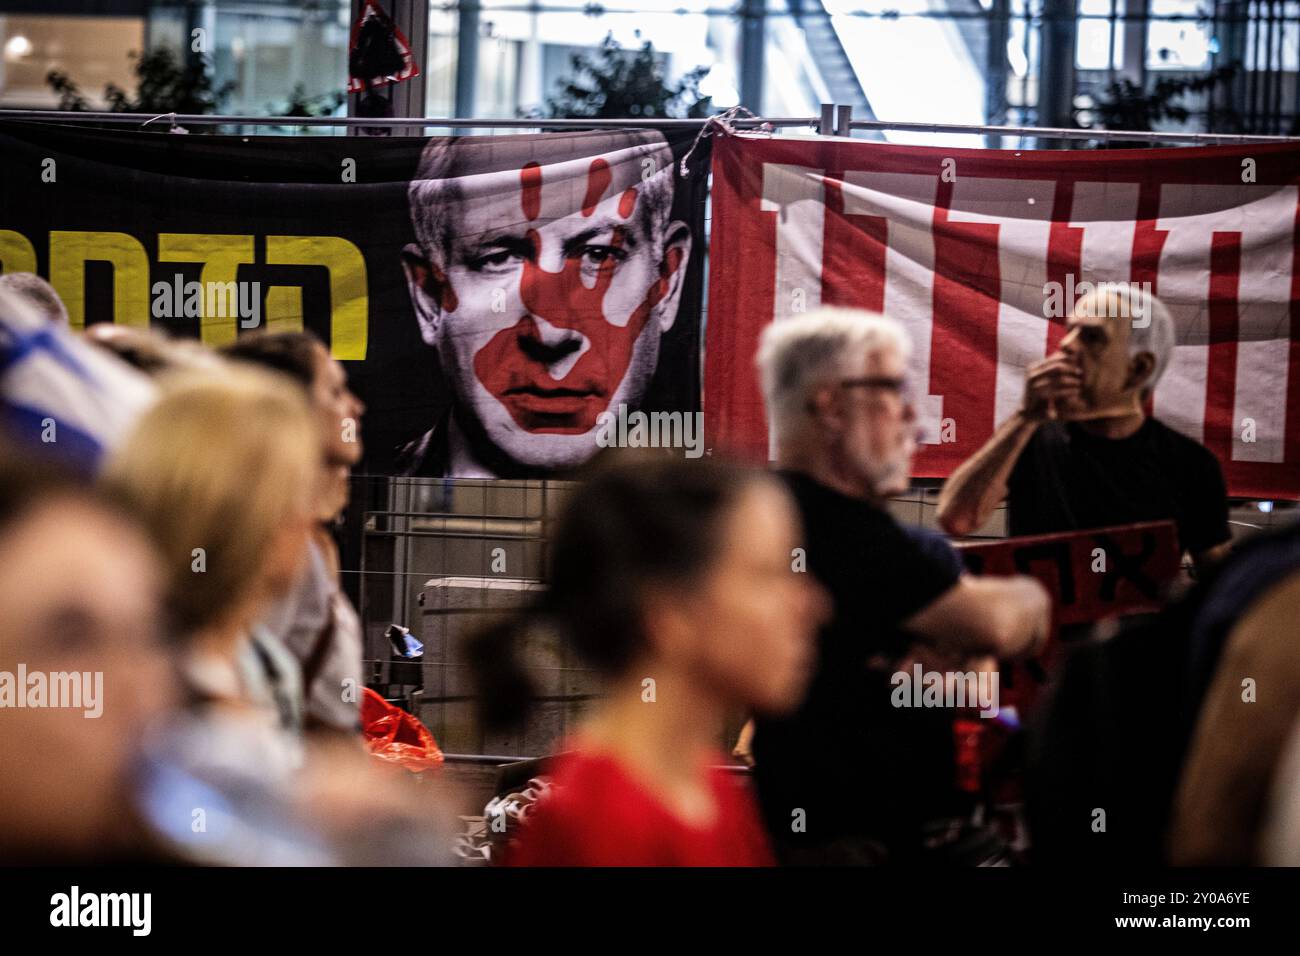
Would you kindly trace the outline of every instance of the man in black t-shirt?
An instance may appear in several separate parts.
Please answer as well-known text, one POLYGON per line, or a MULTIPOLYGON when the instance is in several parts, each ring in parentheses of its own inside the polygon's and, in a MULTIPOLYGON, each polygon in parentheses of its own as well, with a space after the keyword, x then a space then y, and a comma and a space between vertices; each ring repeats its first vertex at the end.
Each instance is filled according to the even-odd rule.
POLYGON ((807 697, 797 712, 780 718, 758 717, 753 742, 756 790, 773 843, 782 861, 812 863, 905 860, 921 854, 924 823, 957 812, 951 707, 898 707, 894 677, 917 661, 927 670, 972 670, 975 661, 1033 652, 1045 637, 1048 621, 1047 593, 1030 578, 978 579, 965 575, 947 543, 903 529, 887 512, 884 499, 907 488, 917 429, 906 373, 908 342, 899 325, 883 317, 842 310, 824 310, 773 324, 764 332, 759 361, 779 471, 799 506, 804 526, 803 546, 795 557, 826 589, 834 602, 833 619, 818 635, 819 660, 807 697))
POLYGON ((1008 504, 1009 533, 1013 536, 1084 529, 1171 518, 1176 524, 1181 546, 1201 566, 1224 555, 1230 542, 1226 490, 1218 462, 1205 447, 1148 416, 1143 403, 1168 363, 1176 335, 1167 309, 1139 285, 1104 284, 1083 297, 1074 309, 1059 351, 1028 368, 1023 403, 995 432, 988 442, 949 477, 940 496, 938 517, 942 526, 952 534, 969 534, 985 523, 1004 497, 1008 504))

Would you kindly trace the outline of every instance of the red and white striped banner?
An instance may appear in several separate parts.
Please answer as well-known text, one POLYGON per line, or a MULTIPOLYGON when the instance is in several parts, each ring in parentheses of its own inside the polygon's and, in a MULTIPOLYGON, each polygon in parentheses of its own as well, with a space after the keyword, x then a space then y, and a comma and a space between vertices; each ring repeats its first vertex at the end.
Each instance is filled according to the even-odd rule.
POLYGON ((860 307, 890 313, 910 330, 925 442, 913 468, 917 477, 943 477, 979 447, 1020 401, 1025 368, 1058 347, 1070 307, 1090 282, 1147 282, 1175 317, 1178 345, 1153 398, 1153 414, 1215 452, 1233 496, 1300 498, 1300 268, 1296 267, 1300 148, 1288 145, 1100 151, 1001 151, 893 146, 825 139, 776 138, 723 136, 715 147, 704 401, 709 446, 765 459, 769 440, 753 358, 760 330, 768 323, 825 305, 860 307))

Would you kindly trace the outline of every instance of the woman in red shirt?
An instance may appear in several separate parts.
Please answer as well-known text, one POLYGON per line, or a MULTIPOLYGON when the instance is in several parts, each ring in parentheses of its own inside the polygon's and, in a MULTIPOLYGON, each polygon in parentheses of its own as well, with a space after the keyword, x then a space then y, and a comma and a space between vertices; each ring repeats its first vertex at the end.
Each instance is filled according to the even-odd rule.
POLYGON ((798 515, 783 488, 765 473, 711 460, 687 461, 656 456, 617 453, 597 465, 589 481, 574 492, 552 535, 549 587, 537 605, 483 633, 472 649, 487 724, 517 722, 534 690, 517 652, 529 628, 553 629, 606 679, 602 697, 550 770, 554 786, 533 808, 505 862, 530 866, 744 866, 773 864, 755 806, 741 779, 717 768, 724 760, 716 745, 726 714, 739 710, 783 711, 798 704, 814 665, 814 636, 827 611, 826 597, 800 568, 798 515))

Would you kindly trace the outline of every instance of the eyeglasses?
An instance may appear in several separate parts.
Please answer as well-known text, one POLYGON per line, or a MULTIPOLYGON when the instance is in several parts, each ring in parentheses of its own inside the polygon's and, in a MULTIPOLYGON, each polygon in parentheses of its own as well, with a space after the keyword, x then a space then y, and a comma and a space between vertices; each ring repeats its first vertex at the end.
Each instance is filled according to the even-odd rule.
POLYGON ((893 392, 906 404, 915 404, 915 393, 909 380, 902 377, 875 376, 845 379, 839 382, 840 386, 846 388, 882 388, 893 392))

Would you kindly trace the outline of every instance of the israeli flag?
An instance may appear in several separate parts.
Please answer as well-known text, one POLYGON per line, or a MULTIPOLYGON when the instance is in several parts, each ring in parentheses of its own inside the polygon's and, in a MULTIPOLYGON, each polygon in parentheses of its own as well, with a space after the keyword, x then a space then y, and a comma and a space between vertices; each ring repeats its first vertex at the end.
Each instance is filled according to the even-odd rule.
POLYGON ((22 447, 52 454, 62 465, 86 474, 97 472, 107 452, 119 444, 142 412, 155 400, 157 390, 150 379, 111 354, 87 342, 63 326, 48 321, 12 292, 0 292, 0 430, 22 447))

